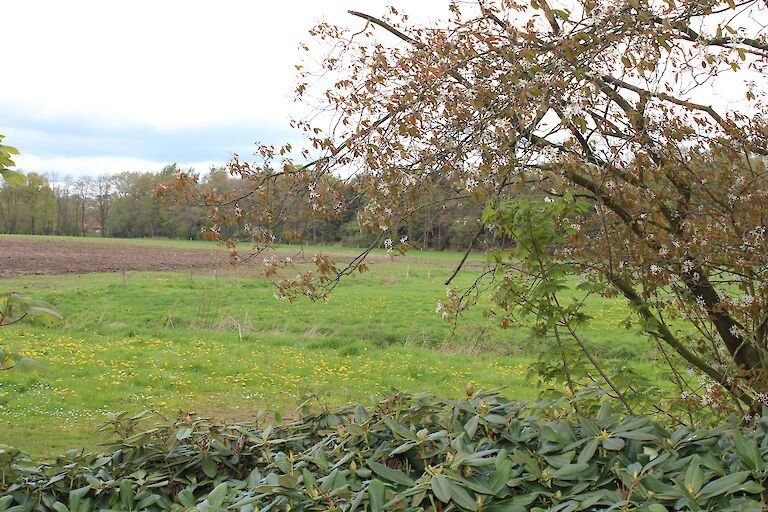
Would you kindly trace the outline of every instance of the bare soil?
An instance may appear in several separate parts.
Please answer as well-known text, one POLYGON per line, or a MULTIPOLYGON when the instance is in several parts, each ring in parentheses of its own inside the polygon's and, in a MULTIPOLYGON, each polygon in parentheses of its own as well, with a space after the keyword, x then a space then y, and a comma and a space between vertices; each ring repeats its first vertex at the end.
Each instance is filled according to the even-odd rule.
MULTIPOLYGON (((194 269, 232 268, 229 261, 229 251, 224 248, 194 246, 184 247, 172 244, 164 245, 153 241, 86 238, 82 239, 26 236, 22 237, 0 236, 0 278, 34 275, 50 275, 137 271, 178 271, 194 269)), ((394 262, 427 264, 443 267, 452 267, 456 263, 398 256, 394 259, 384 255, 369 255, 366 259, 367 264, 389 263, 394 262)), ((298 254, 294 251, 281 250, 271 254, 278 256, 292 256, 296 263, 307 263, 312 258, 310 253, 298 254)), ((352 258, 349 253, 329 255, 341 265, 352 258)), ((239 266, 240 271, 253 272, 261 269, 256 258, 256 264, 239 266)), ((467 268, 482 266, 477 263, 467 262, 467 268)))
POLYGON ((44 238, 37 240, 29 237, 22 240, 0 237, 0 278, 30 275, 46 275, 136 271, 142 270, 159 271, 171 271, 195 268, 211 268, 227 264, 228 256, 227 251, 202 249, 182 250, 175 248, 132 247, 128 244, 108 244, 98 240, 73 242, 65 239, 61 241, 44 238))

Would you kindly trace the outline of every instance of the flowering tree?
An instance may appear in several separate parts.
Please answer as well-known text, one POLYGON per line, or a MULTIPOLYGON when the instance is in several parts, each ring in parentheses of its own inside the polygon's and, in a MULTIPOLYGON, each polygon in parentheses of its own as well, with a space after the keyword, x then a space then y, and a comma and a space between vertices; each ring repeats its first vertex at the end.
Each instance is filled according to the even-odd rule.
MULTIPOLYGON (((578 0, 560 8, 545 1, 482 0, 464 11, 452 2, 449 21, 438 27, 409 27, 408 18, 394 9, 383 19, 349 11, 365 25, 350 30, 324 24, 311 32, 319 41, 331 42, 333 49, 322 62, 324 78, 333 78, 318 105, 334 117, 329 127, 298 120, 293 125, 305 133, 310 145, 296 158, 292 147, 259 147, 265 163, 231 162, 230 173, 243 179, 244 189, 202 197, 217 223, 240 223, 263 244, 272 241, 280 209, 270 202, 269 188, 279 186, 307 202, 307 215, 333 217, 350 199, 341 189, 349 184, 366 201, 358 222, 379 233, 393 250, 406 249, 410 241, 398 239, 397 229, 424 208, 470 200, 488 208, 476 231, 493 230, 515 240, 514 251, 495 251, 491 256, 500 322, 512 323, 520 312, 528 313, 561 343, 580 342, 577 326, 585 317, 578 304, 564 304, 557 295, 573 274, 585 292, 622 296, 630 303, 642 325, 669 357, 680 358, 707 379, 707 387, 729 397, 745 414, 768 393, 768 302, 766 210, 768 206, 766 76, 768 61, 766 1, 674 0, 578 0)), ((318 271, 279 282, 278 297, 325 294, 339 276, 360 268, 365 253, 343 268, 317 257, 318 271)), ((439 308, 449 316, 464 308, 468 294, 455 290, 439 308)), ((305 71, 296 89, 300 100, 311 101, 313 74, 305 71)), ((182 172, 174 187, 192 196, 194 179, 182 172)), ((285 262, 270 259, 272 273, 285 262)))

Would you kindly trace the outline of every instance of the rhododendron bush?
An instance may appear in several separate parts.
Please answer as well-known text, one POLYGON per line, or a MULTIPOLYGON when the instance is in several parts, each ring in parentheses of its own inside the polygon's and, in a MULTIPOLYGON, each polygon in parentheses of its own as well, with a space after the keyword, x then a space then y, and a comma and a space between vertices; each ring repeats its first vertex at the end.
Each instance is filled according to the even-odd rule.
MULTIPOLYGON (((675 370, 683 360, 695 374, 674 371, 674 379, 693 399, 747 415, 755 413, 768 392, 768 282, 766 278, 766 214, 768 205, 766 87, 768 5, 762 0, 577 1, 562 3, 481 0, 476 3, 450 3, 448 19, 434 26, 418 26, 393 8, 384 18, 351 11, 347 28, 322 24, 312 31, 316 45, 325 51, 320 70, 300 68, 297 99, 316 105, 318 116, 292 124, 306 135, 307 149, 260 146, 256 163, 233 159, 228 170, 243 181, 232 191, 199 195, 192 175, 182 173, 165 191, 207 204, 215 224, 240 226, 238 241, 249 240, 258 250, 281 238, 281 212, 301 207, 309 217, 333 218, 350 201, 362 201, 359 223, 380 235, 375 244, 403 251, 419 241, 402 238, 402 227, 422 209, 474 201, 487 209, 476 224, 477 234, 491 233, 500 243, 489 255, 489 270, 482 277, 492 288, 497 307, 491 316, 503 325, 526 321, 564 350, 573 345, 620 399, 623 392, 598 363, 579 333, 579 325, 589 320, 580 302, 563 302, 559 291, 577 285, 582 292, 621 296, 631 304, 638 324, 675 370), (330 84, 323 91, 311 84, 330 84)), ((364 253, 345 267, 318 256, 314 272, 282 272, 293 263, 268 257, 266 274, 276 279, 278 298, 321 297, 345 274, 364 268, 364 253)), ((449 319, 462 312, 482 284, 467 290, 451 290, 437 310, 449 319)), ((561 367, 570 386, 580 387, 574 361, 562 356, 561 367)))

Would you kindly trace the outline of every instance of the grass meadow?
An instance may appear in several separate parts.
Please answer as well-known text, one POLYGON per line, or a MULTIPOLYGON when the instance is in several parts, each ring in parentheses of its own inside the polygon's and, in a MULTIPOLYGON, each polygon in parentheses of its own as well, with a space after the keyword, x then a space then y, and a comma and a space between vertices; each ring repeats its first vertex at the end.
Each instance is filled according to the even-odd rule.
MULTIPOLYGON (((5 371, 0 373, 0 443, 17 446, 37 457, 48 457, 74 447, 92 447, 100 441, 95 430, 110 412, 152 410, 167 417, 182 411, 235 420, 254 419, 259 410, 276 411, 288 417, 308 396, 320 404, 337 405, 354 401, 368 402, 370 396, 396 389, 433 392, 448 397, 459 395, 470 380, 479 388, 507 386, 507 396, 534 400, 539 390, 527 375, 529 364, 536 358, 538 347, 525 329, 501 330, 481 314, 490 304, 480 303, 455 324, 445 322, 434 312, 437 301, 445 295, 445 282, 459 253, 417 253, 424 261, 374 263, 370 272, 347 277, 326 302, 298 301, 294 304, 273 299, 274 290, 264 278, 238 270, 35 276, 2 279, 0 289, 20 291, 52 303, 65 317, 65 324, 52 328, 26 321, 0 330, 0 346, 32 356, 43 368, 36 372, 5 371)), ((595 319, 586 335, 597 351, 608 359, 633 360, 642 371, 651 371, 654 355, 644 337, 619 325, 629 312, 622 301, 593 298, 588 306, 595 319)), ((130 243, 191 247, 198 242, 114 241, 115 245, 130 243)), ((460 275, 457 286, 470 284, 472 271, 460 275)))

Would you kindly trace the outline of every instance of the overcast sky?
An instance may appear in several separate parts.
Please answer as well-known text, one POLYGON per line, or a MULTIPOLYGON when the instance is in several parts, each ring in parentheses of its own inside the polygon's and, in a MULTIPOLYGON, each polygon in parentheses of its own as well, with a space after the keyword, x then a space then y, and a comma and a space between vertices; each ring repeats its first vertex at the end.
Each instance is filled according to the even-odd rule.
MULTIPOLYGON (((76 176, 133 171, 157 171, 171 162, 205 172, 211 165, 225 163, 235 152, 249 159, 257 141, 279 145, 288 141, 297 146, 297 135, 287 127, 292 114, 300 117, 306 109, 292 101, 296 64, 300 62, 299 42, 309 40, 308 29, 323 20, 357 29, 363 27, 363 21, 346 13, 349 8, 381 16, 389 3, 407 10, 413 23, 426 23, 447 15, 448 0, 301 0, 270 2, 255 0, 135 0, 121 3, 114 0, 9 0, 2 4, 3 59, 0 92, 0 134, 6 135, 5 143, 21 149, 16 165, 23 170, 76 176)), ((731 106, 735 98, 743 98, 743 81, 703 92, 712 103, 731 106)))
POLYGON ((362 28, 362 21, 345 13, 350 8, 381 16, 387 4, 405 5, 417 20, 446 14, 448 0, 391 1, 379 0, 342 0, 264 2, 256 0, 134 0, 126 3, 109 0, 28 0, 3 2, 3 67, 0 91, 0 134, 6 135, 5 143, 17 147, 22 154, 15 159, 20 170, 79 176, 130 171, 156 171, 171 162, 205 171, 212 164, 224 163, 235 152, 249 157, 255 141, 278 144, 296 138, 287 125, 290 115, 302 112, 291 98, 300 41, 308 41, 307 30, 321 20, 362 28))

